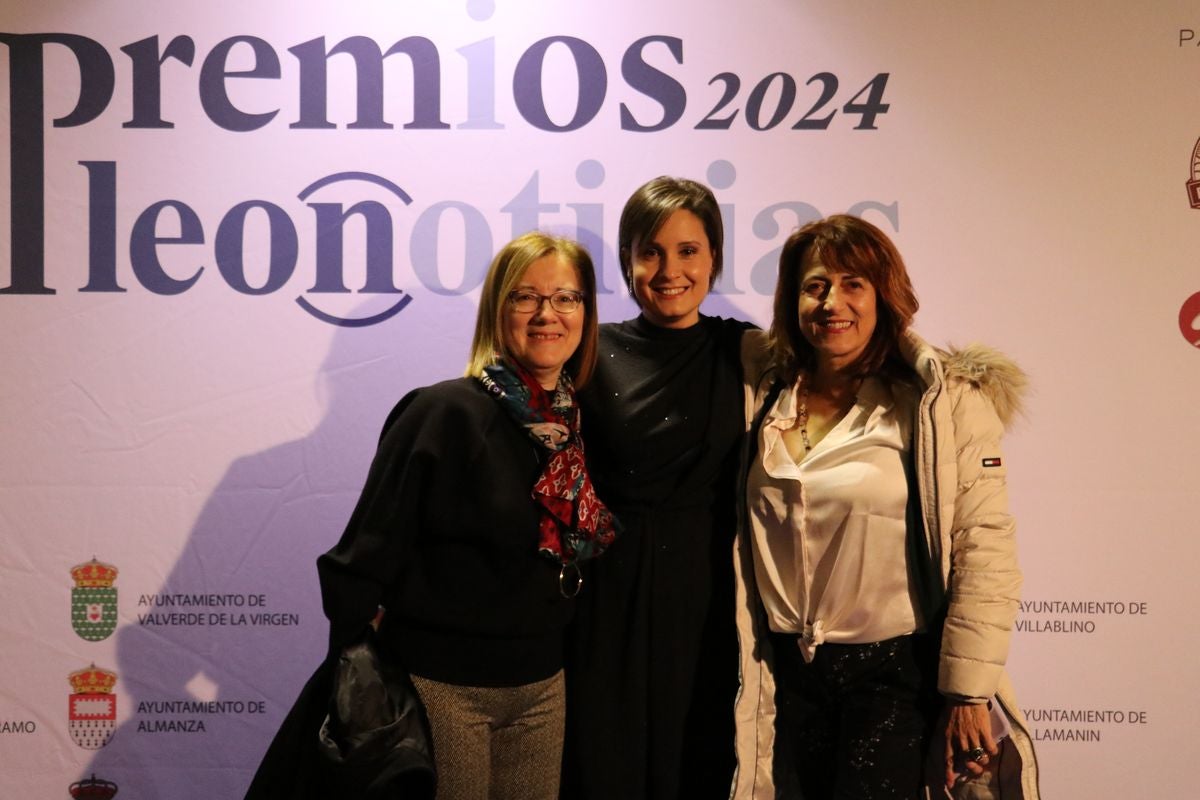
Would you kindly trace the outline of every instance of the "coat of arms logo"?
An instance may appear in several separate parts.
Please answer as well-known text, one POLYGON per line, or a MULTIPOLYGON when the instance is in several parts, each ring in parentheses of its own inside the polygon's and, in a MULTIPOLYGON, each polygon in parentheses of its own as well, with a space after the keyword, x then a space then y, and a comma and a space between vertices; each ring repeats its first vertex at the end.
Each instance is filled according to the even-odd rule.
POLYGON ((71 784, 68 790, 73 800, 111 800, 118 792, 118 786, 113 782, 97 778, 94 773, 90 778, 71 784))
POLYGON ((113 633, 117 624, 117 590, 114 585, 118 572, 115 566, 102 563, 94 558, 89 562, 75 566, 70 571, 75 584, 71 593, 72 628, 82 639, 94 642, 103 640, 113 633))
POLYGON ((1190 177, 1186 184, 1190 206, 1194 209, 1200 209, 1200 139, 1198 139, 1192 151, 1190 177))
POLYGON ((93 664, 87 668, 71 673, 68 678, 74 690, 69 699, 69 731, 76 744, 85 749, 96 750, 107 744, 116 728, 116 695, 112 692, 118 677, 115 673, 99 668, 93 664))

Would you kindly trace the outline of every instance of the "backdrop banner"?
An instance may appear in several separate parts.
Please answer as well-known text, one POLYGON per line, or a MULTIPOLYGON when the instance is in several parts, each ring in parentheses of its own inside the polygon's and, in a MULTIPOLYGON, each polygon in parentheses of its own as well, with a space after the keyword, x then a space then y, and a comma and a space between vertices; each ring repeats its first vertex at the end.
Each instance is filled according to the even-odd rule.
POLYGON ((692 177, 713 186, 725 216, 725 273, 704 311, 768 324, 780 244, 799 224, 836 211, 861 215, 891 233, 907 260, 922 303, 915 327, 934 344, 985 342, 1010 354, 1032 377, 1028 412, 1007 438, 1005 455, 1026 580, 1009 667, 1038 744, 1043 792, 1047 798, 1184 796, 1200 699, 1190 688, 1200 650, 1189 569, 1199 563, 1194 472, 1185 462, 1200 446, 1200 274, 1187 254, 1200 247, 1200 17, 1194 3, 741 0, 604 0, 289 0, 44 0, 0 5, 0 284, 0 675, 0 787, 6 797, 65 798, 89 780, 96 795, 177 800, 241 797, 270 739, 326 645, 314 559, 339 538, 365 476, 385 414, 408 389, 458 375, 465 364, 481 280, 496 248, 533 227, 579 238, 596 257, 602 320, 634 316, 614 252, 618 215, 629 192, 658 174, 692 177))

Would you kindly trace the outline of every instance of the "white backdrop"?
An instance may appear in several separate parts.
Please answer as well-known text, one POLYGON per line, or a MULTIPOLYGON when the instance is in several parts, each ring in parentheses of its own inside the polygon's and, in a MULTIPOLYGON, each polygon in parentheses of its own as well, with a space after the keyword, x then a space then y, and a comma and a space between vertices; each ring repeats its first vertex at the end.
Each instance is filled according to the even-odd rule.
POLYGON ((534 225, 583 238, 602 266, 604 319, 630 317, 613 251, 619 207, 635 186, 660 173, 708 181, 726 209, 728 277, 705 310, 767 323, 776 250, 791 229, 812 216, 853 209, 895 234, 923 301, 916 326, 932 342, 984 341, 1013 355, 1033 377, 1028 417, 1008 437, 1007 459, 1027 586, 1009 666, 1038 740, 1044 796, 1055 798, 1182 796, 1195 754, 1197 630, 1188 593, 1198 561, 1194 495, 1200 385, 1200 277, 1189 254, 1200 242, 1200 214, 1188 201, 1200 124, 1200 17, 1191 3, 978 2, 588 1, 199 2, 0 2, 0 226, 0 702, 0 788, 7 797, 67 798, 69 784, 93 774, 132 798, 237 798, 325 642, 313 559, 336 540, 362 483, 383 414, 408 388, 457 374, 465 360, 479 282, 494 247, 534 225), (95 559, 116 569, 115 593, 75 588, 71 569, 95 559), (107 696, 68 679, 81 670, 113 685, 107 696))

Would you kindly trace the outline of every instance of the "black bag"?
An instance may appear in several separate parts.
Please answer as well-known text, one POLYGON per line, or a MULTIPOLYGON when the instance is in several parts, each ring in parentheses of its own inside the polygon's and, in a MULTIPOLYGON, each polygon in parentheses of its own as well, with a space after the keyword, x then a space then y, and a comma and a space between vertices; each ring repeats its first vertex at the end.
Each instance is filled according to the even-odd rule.
POLYGON ((318 751, 323 762, 327 786, 339 797, 351 797, 425 800, 434 796, 436 783, 431 734, 425 710, 407 672, 391 659, 381 658, 373 629, 368 629, 363 637, 343 649, 334 667, 333 684, 328 711, 318 733, 318 751))
POLYGON ((425 711, 406 671, 397 666, 398 660, 380 656, 374 629, 368 629, 360 638, 323 662, 306 684, 267 751, 245 796, 250 800, 433 800, 436 784, 431 735, 425 711))

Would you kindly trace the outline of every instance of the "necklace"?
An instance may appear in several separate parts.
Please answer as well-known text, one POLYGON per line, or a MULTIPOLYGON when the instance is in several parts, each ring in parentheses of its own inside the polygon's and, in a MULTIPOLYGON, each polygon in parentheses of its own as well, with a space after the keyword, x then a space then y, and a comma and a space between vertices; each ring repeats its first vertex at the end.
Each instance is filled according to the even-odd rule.
MULTIPOLYGON (((810 378, 806 375, 801 382, 799 402, 797 413, 797 424, 806 456, 813 448, 807 428, 809 419, 808 403, 809 393, 808 383, 810 378)), ((845 412, 857 402, 857 392, 861 387, 862 381, 860 377, 856 382, 855 391, 850 397, 849 401, 844 403, 839 409, 836 418, 840 418, 845 412)))
POLYGON ((809 417, 807 403, 809 393, 806 379, 802 384, 799 406, 797 414, 797 423, 800 429, 800 434, 806 455, 812 450, 812 446, 807 429, 807 426, 809 417))

